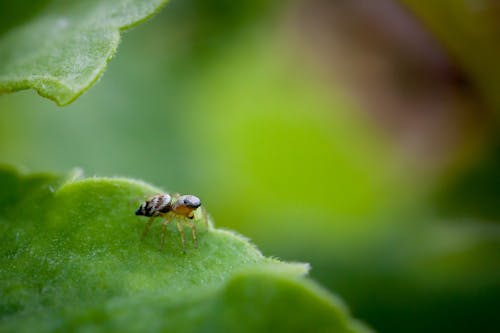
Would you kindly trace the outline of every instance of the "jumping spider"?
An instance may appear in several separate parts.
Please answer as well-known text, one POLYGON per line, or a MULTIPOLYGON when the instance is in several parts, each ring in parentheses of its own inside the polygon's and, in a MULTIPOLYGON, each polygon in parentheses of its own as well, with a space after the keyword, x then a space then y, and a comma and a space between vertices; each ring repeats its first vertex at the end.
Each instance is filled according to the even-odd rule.
POLYGON ((167 225, 175 220, 177 228, 181 236, 183 252, 186 250, 185 237, 182 223, 191 229, 195 247, 198 247, 197 231, 195 224, 191 221, 194 217, 195 210, 201 207, 202 211, 202 218, 208 231, 208 221, 205 209, 201 206, 201 202, 198 197, 191 195, 181 195, 175 194, 171 196, 168 194, 158 194, 151 197, 141 204, 139 208, 136 210, 135 215, 146 216, 150 218, 146 225, 140 240, 143 240, 147 234, 155 218, 160 217, 165 218, 162 224, 160 251, 163 249, 166 229, 167 225))

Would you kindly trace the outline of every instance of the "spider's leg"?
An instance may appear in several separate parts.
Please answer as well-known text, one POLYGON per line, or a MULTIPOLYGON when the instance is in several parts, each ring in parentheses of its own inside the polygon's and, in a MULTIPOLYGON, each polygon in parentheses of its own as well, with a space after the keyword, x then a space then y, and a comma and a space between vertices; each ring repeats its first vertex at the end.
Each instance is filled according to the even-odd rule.
POLYGON ((202 219, 205 225, 207 232, 209 229, 208 215, 206 210, 204 206, 201 206, 202 219))
POLYGON ((162 224, 162 229, 160 239, 160 251, 163 250, 164 245, 164 241, 166 229, 167 225, 172 222, 172 220, 167 218, 166 218, 162 224))
POLYGON ((182 246, 184 254, 186 252, 186 248, 185 239, 184 231, 181 224, 177 221, 176 220, 176 225, 179 232, 181 236, 182 246))
POLYGON ((141 237, 141 241, 144 240, 145 237, 149 231, 149 230, 151 226, 154 221, 154 219, 158 216, 154 215, 152 216, 151 216, 149 220, 146 224, 143 232, 141 237))
POLYGON ((198 248, 198 244, 197 233, 196 227, 194 223, 184 218, 183 221, 191 230, 192 231, 192 235, 194 242, 195 247, 198 248))

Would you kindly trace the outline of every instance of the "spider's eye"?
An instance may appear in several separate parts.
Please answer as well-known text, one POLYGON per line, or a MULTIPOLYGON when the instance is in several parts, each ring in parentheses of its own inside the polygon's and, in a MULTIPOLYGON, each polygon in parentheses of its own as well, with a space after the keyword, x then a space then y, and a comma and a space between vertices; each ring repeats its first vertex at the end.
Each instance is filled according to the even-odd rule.
POLYGON ((189 195, 190 196, 185 196, 184 201, 184 203, 187 207, 195 209, 201 206, 201 202, 199 198, 195 196, 189 195))

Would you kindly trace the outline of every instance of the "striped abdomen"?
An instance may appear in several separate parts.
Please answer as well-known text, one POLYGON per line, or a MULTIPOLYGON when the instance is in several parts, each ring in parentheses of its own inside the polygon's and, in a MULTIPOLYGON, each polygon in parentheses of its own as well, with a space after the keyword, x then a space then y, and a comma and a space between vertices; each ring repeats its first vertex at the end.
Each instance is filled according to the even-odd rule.
POLYGON ((171 208, 171 199, 170 195, 166 194, 160 194, 152 197, 140 205, 140 206, 134 214, 138 215, 150 216, 157 215, 160 213, 167 213, 171 208))

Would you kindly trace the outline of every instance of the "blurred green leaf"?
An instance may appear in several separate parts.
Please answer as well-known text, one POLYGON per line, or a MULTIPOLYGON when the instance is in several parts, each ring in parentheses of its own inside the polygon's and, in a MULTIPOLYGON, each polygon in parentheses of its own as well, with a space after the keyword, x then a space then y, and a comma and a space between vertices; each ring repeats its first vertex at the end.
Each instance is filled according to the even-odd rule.
POLYGON ((176 228, 169 228, 164 252, 158 251, 160 222, 154 225, 145 241, 138 240, 146 221, 132 213, 144 196, 161 191, 140 181, 112 178, 66 179, 49 174, 23 176, 12 169, 4 168, 0 171, 0 181, 4 186, 0 194, 1 211, 0 216, 0 301, 1 331, 19 332, 78 331, 175 331, 179 332, 210 331, 248 332, 263 331, 367 332, 366 328, 350 318, 344 306, 330 294, 302 276, 307 272, 307 265, 284 263, 272 258, 266 258, 244 238, 231 232, 199 226, 199 249, 194 248, 190 239, 187 253, 183 254, 176 228))
POLYGON ((459 219, 464 217, 478 222, 496 223, 500 222, 500 207, 498 204, 500 200, 500 179, 497 174, 500 167, 500 144, 496 138, 489 153, 481 157, 479 161, 470 166, 457 177, 445 180, 442 185, 434 194, 433 201, 441 215, 453 218, 459 219))
POLYGON ((115 53, 120 39, 120 32, 148 19, 165 4, 166 0, 122 0, 105 1, 89 0, 73 2, 54 0, 45 5, 30 1, 10 7, 3 5, 0 17, 0 21, 5 20, 0 26, 0 92, 9 92, 32 88, 41 95, 50 99, 61 105, 69 104, 97 81, 104 71, 108 62, 115 53), (15 17, 16 22, 4 18, 15 17), (33 17, 33 12, 38 12, 33 17))

